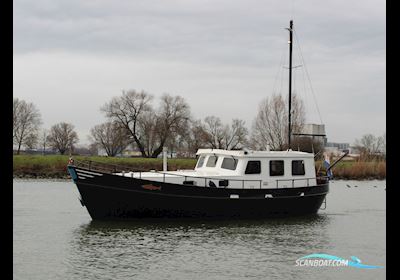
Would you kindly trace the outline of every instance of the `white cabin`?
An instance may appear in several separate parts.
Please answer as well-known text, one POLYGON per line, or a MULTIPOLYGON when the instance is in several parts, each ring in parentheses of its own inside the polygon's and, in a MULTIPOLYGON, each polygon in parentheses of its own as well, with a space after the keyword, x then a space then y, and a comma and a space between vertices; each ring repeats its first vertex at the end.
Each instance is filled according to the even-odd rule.
POLYGON ((177 184, 215 187, 238 188, 284 188, 314 186, 316 185, 316 179, 314 154, 289 150, 285 151, 237 151, 214 149, 199 149, 197 153, 198 159, 194 170, 188 170, 148 172, 129 172, 119 173, 119 175, 177 184))

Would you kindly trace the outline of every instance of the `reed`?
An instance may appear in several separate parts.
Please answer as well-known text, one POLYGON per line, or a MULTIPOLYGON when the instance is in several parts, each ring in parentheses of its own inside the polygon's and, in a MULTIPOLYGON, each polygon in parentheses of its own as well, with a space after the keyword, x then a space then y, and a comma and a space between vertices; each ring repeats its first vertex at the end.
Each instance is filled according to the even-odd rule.
MULTIPOLYGON (((334 179, 349 179, 353 180, 376 179, 386 179, 386 161, 382 160, 373 160, 371 161, 359 161, 341 162, 336 165, 333 169, 334 179)), ((320 161, 317 166, 321 165, 320 161)))

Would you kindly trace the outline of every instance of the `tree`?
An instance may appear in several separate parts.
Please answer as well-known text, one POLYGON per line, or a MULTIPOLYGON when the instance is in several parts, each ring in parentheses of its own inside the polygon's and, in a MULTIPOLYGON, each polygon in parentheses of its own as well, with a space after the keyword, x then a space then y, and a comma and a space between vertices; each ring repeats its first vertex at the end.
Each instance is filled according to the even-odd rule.
POLYGON ((38 137, 38 130, 41 123, 41 118, 40 113, 33 103, 27 103, 26 101, 15 98, 13 100, 13 142, 17 147, 17 154, 19 154, 22 146, 25 146, 29 148, 33 148, 36 145, 38 137))
POLYGON ((47 139, 49 146, 58 151, 63 155, 68 150, 72 152, 74 145, 78 142, 78 138, 77 134, 74 130, 74 126, 71 124, 63 122, 51 126, 50 130, 49 135, 47 139))
POLYGON ((161 98, 161 102, 158 109, 154 110, 151 105, 152 96, 144 92, 138 92, 132 90, 123 93, 122 97, 114 97, 111 102, 102 107, 102 111, 105 112, 107 117, 116 122, 126 129, 133 141, 137 146, 144 157, 156 157, 161 153, 164 146, 171 137, 175 137, 185 129, 187 128, 187 124, 190 117, 190 110, 189 106, 183 98, 179 96, 172 96, 168 94, 164 94, 161 98))
POLYGON ((233 119, 230 127, 228 124, 223 125, 221 121, 218 117, 213 116, 209 116, 204 119, 204 124, 203 128, 205 133, 205 140, 209 147, 217 149, 224 149, 229 150, 234 149, 238 149, 242 147, 246 144, 248 131, 243 120, 233 119))
POLYGON ((381 137, 380 135, 381 149, 382 153, 386 156, 386 133, 385 131, 381 137))
POLYGON ((182 134, 183 142, 186 147, 189 154, 195 154, 199 148, 206 148, 208 145, 207 138, 208 140, 208 135, 204 128, 204 125, 201 120, 191 120, 188 129, 186 129, 185 133, 182 134))
POLYGON ((168 143, 174 142, 179 135, 182 135, 189 125, 190 115, 190 108, 186 101, 180 96, 172 96, 168 94, 164 94, 161 98, 161 103, 157 111, 157 113, 153 111, 148 112, 146 118, 141 118, 140 120, 142 137, 145 139, 148 148, 147 155, 150 157, 156 158, 162 151, 164 146, 168 143))
MULTIPOLYGON (((253 149, 266 149, 268 145, 271 150, 283 150, 287 148, 288 144, 288 112, 287 100, 284 100, 281 95, 272 95, 270 99, 268 97, 262 101, 259 106, 257 115, 253 123, 252 130, 251 145, 253 149)), ((292 134, 301 132, 305 122, 305 112, 302 100, 298 98, 295 94, 292 98, 292 107, 291 130, 292 134)))
POLYGON ((150 157, 155 149, 155 145, 156 146, 158 142, 157 131, 158 127, 157 126, 158 118, 156 114, 152 108, 145 112, 144 112, 140 119, 138 123, 139 138, 142 144, 145 149, 145 157, 150 157))
POLYGON ((299 136, 301 137, 294 137, 291 145, 293 150, 297 150, 305 152, 317 154, 319 152, 322 156, 322 152, 324 148, 324 146, 322 142, 314 139, 312 137, 302 136, 304 137, 299 136))
POLYGON ((224 149, 230 150, 239 149, 243 147, 247 142, 247 137, 248 131, 243 120, 237 119, 233 119, 232 122, 231 126, 226 126, 224 130, 224 145, 225 145, 224 149))
POLYGON ((129 135, 127 134, 127 130, 118 123, 114 122, 107 122, 93 127, 90 132, 91 134, 90 140, 99 147, 103 148, 106 152, 108 156, 114 156, 123 152, 130 143, 129 135))
POLYGON ((205 139, 208 146, 214 149, 222 149, 223 147, 224 131, 224 127, 221 122, 220 118, 213 116, 207 116, 204 120, 204 124, 203 129, 205 132, 205 139))
POLYGON ((356 139, 355 143, 355 147, 360 151, 362 157, 369 159, 373 157, 375 157, 383 153, 383 149, 386 148, 386 133, 383 134, 385 135, 378 137, 377 137, 372 134, 367 134, 363 135, 361 139, 356 139))
POLYGON ((214 116, 208 116, 204 119, 204 123, 200 120, 192 121, 190 126, 189 133, 185 134, 184 137, 189 149, 192 153, 196 151, 200 148, 224 149, 228 150, 241 148, 247 144, 247 137, 248 131, 243 120, 233 119, 231 125, 223 124, 219 118, 214 116))
POLYGON ((43 129, 40 134, 39 137, 39 144, 42 150, 42 154, 45 155, 47 141, 48 139, 48 133, 49 133, 47 129, 43 129))
POLYGON ((99 155, 98 154, 98 145, 95 143, 91 143, 88 148, 89 150, 90 155, 95 156, 99 155))
POLYGON ((105 104, 101 109, 111 121, 115 121, 125 128, 139 149, 142 154, 142 156, 147 157, 148 155, 142 142, 144 142, 140 139, 139 124, 139 120, 145 112, 150 111, 151 109, 150 103, 152 99, 152 96, 145 92, 138 92, 134 90, 132 90, 125 92, 124 90, 122 96, 118 97, 114 97, 110 102, 105 104))

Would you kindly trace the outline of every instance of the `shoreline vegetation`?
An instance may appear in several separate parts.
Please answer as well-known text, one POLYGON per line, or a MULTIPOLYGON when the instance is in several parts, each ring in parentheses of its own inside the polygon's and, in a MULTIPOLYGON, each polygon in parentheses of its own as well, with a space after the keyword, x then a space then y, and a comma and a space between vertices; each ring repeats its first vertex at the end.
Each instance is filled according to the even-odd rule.
MULTIPOLYGON (((65 155, 13 155, 13 178, 21 178, 26 179, 30 178, 45 179, 71 179, 67 171, 67 167, 69 156, 65 155)), ((360 161, 347 161, 339 162, 333 169, 334 179, 364 180, 379 179, 379 180, 386 179, 386 161, 382 160, 360 161)), ((74 160, 80 161, 85 160, 89 160, 118 165, 129 166, 134 171, 162 170, 163 162, 162 158, 124 158, 97 156, 73 156, 74 160)), ((168 171, 180 169, 193 169, 197 160, 192 158, 186 158, 176 159, 168 159, 168 171)), ((316 162, 317 168, 321 166, 322 162, 316 162)))

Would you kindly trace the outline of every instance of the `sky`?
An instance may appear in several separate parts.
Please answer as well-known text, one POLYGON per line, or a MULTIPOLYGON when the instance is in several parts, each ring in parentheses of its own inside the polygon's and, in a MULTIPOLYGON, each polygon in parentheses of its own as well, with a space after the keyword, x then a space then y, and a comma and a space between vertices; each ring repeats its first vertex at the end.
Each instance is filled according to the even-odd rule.
POLYGON ((82 145, 87 145, 89 132, 92 127, 107 120, 99 109, 114 96, 120 96, 123 90, 144 90, 154 96, 153 105, 157 107, 160 96, 164 93, 183 96, 190 106, 193 117, 199 120, 211 115, 219 117, 225 124, 236 118, 244 119, 249 130, 257 113, 259 102, 275 93, 288 94, 288 33, 287 29, 290 19, 294 21, 295 39, 293 43, 293 65, 298 67, 293 70, 293 91, 304 100, 307 123, 325 124, 328 141, 352 143, 366 134, 382 135, 386 129, 386 3, 382 0, 286 0, 145 0, 13 0, 13 96, 34 103, 40 111, 45 129, 61 121, 74 124, 82 145))

